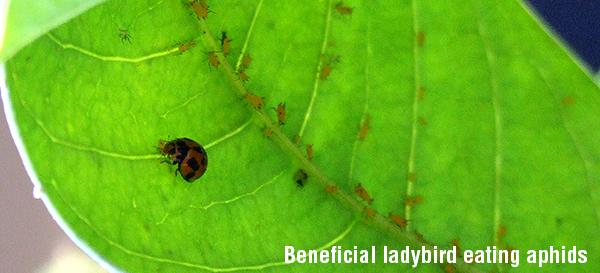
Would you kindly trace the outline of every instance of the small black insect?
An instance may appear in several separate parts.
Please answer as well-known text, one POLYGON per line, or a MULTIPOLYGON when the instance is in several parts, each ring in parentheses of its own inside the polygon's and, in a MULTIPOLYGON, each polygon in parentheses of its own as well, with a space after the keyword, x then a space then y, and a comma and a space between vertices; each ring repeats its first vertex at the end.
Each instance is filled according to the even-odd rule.
POLYGON ((131 43, 130 38, 132 38, 133 37, 126 32, 128 31, 124 29, 120 29, 120 33, 118 35, 121 39, 122 43, 125 43, 122 41, 126 40, 131 43))
POLYGON ((303 187, 305 184, 308 178, 308 176, 306 172, 304 170, 300 169, 294 174, 293 180, 299 187, 303 187))

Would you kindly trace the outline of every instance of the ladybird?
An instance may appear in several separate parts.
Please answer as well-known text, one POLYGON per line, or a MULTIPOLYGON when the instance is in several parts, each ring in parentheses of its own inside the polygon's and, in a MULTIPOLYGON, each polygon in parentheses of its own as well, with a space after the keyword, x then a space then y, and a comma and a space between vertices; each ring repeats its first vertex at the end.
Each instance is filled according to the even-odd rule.
POLYGON ((244 97, 246 100, 256 108, 259 109, 261 109, 262 105, 263 107, 265 103, 263 98, 251 93, 247 93, 244 97))
POLYGON ((360 127, 359 134, 360 140, 364 140, 366 137, 370 129, 370 123, 371 119, 370 115, 366 115, 363 125, 360 127))
POLYGON ((230 43, 232 40, 227 37, 226 32, 222 32, 222 36, 221 43, 224 56, 228 56, 230 53, 230 43))
POLYGON ((390 213, 389 216, 391 220, 399 226, 402 227, 406 227, 408 222, 408 220, 400 216, 390 213))
POLYGON ((359 183, 356 187, 355 185, 355 193, 369 204, 371 204, 372 203, 374 199, 371 198, 364 187, 362 187, 359 183))
POLYGON ((177 170, 187 182, 192 182, 201 177, 205 173, 208 164, 208 160, 206 152, 202 146, 193 140, 186 138, 177 138, 179 139, 172 140, 165 143, 162 139, 159 142, 159 150, 163 156, 168 156, 166 162, 173 165, 179 164, 177 170))
POLYGON ((252 58, 250 55, 246 55, 243 59, 242 65, 244 68, 248 68, 253 59, 252 58))
POLYGON ((338 2, 336 5, 336 8, 339 13, 343 15, 348 15, 352 14, 352 8, 346 7, 344 6, 342 2, 338 2))
POLYGON ((331 73, 332 69, 332 68, 330 64, 327 64, 326 66, 322 68, 320 75, 320 79, 322 80, 326 80, 330 73, 331 73))
POLYGON ((305 185, 307 178, 308 180, 308 175, 304 170, 300 169, 294 174, 293 180, 299 187, 303 187, 305 185))
POLYGON ((124 29, 120 29, 120 34, 117 35, 121 38, 122 43, 125 43, 122 41, 126 40, 131 43, 130 38, 133 38, 126 32, 128 31, 124 29))
POLYGON ((277 106, 276 110, 279 123, 279 125, 284 125, 285 121, 286 112, 285 107, 285 103, 281 103, 277 106))

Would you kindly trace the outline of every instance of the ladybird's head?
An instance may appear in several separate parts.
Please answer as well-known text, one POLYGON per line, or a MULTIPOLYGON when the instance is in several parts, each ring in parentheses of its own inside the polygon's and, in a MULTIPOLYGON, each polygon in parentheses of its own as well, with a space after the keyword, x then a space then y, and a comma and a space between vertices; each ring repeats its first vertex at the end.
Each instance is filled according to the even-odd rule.
POLYGON ((161 151, 161 155, 165 155, 166 154, 165 147, 165 141, 161 139, 159 139, 158 146, 157 148, 160 153, 161 151))

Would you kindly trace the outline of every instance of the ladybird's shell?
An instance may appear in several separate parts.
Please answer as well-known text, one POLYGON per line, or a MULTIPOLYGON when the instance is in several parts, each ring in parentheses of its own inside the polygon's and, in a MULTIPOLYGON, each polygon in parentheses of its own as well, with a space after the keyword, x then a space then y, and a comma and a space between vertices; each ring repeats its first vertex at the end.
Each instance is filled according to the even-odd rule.
POLYGON ((201 177, 205 172, 207 168, 208 162, 207 156, 205 151, 202 147, 198 145, 198 147, 193 147, 188 150, 187 155, 179 165, 178 169, 182 176, 186 181, 191 182, 201 177))

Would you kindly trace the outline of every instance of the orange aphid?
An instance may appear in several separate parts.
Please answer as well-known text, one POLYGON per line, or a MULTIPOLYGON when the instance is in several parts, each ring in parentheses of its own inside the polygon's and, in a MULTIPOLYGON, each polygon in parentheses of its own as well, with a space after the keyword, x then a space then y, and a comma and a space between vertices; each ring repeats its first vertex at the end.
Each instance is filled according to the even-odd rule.
POLYGON ((563 105, 565 106, 569 106, 574 104, 574 99, 571 97, 565 97, 562 101, 563 105))
POLYGON ((181 44, 178 48, 180 52, 180 54, 184 53, 184 52, 193 47, 196 46, 195 40, 194 42, 193 40, 191 41, 187 44, 181 44))
POLYGON ((456 268, 453 265, 449 264, 444 264, 444 271, 448 273, 454 273, 456 272, 456 268))
POLYGON ((181 44, 178 48, 180 52, 180 53, 184 53, 186 50, 187 52, 188 46, 187 44, 181 44))
POLYGON ((338 189, 338 187, 336 186, 329 186, 325 188, 325 191, 330 194, 333 194, 337 193, 338 189))
POLYGON ((513 262, 512 259, 512 252, 515 251, 515 248, 511 247, 513 246, 509 246, 505 249, 508 251, 508 256, 511 263, 513 262))
POLYGON ((506 232, 507 231, 505 226, 504 225, 500 225, 498 228, 497 235, 499 239, 501 239, 505 236, 506 232))
POLYGON ((243 60, 242 62, 242 66, 245 68, 248 68, 252 61, 253 60, 250 55, 246 55, 243 60))
POLYGON ((260 110, 263 105, 264 107, 265 101, 264 103, 264 98, 258 96, 251 93, 248 93, 244 96, 247 101, 256 108, 260 110))
MULTIPOLYGON (((286 111, 285 108, 285 103, 281 103, 277 106, 276 110, 279 123, 279 125, 283 125, 285 122, 286 111)), ((311 147, 312 148, 312 144, 311 147)), ((310 150, 312 151, 312 149, 310 150)), ((308 151, 308 148, 307 149, 308 151)))
POLYGON ((365 188, 358 184, 355 188, 354 190, 356 194, 364 200, 369 204, 370 204, 374 201, 373 200, 369 195, 365 188))
POLYGON ((409 181, 414 182, 416 181, 416 174, 414 172, 410 172, 412 173, 409 173, 408 178, 409 181))
POLYGON ((414 198, 407 196, 405 199, 405 205, 411 207, 420 203, 423 201, 421 196, 419 195, 414 198))
POLYGON ((426 94, 426 89, 422 87, 420 89, 419 87, 418 94, 418 99, 420 100, 424 100, 425 92, 426 94))
POLYGON ((340 14, 344 15, 348 15, 352 14, 352 10, 353 8, 348 7, 344 6, 342 2, 341 1, 336 4, 336 8, 340 14))
POLYGON ((457 239, 453 239, 452 242, 452 246, 455 247, 456 247, 457 252, 460 258, 462 256, 462 252, 460 246, 460 241, 457 239))
POLYGON ((420 47, 421 46, 424 44, 425 38, 425 33, 421 31, 419 31, 417 37, 417 43, 420 47))
POLYGON ((249 80, 249 76, 246 74, 244 70, 240 70, 240 77, 243 81, 247 81, 249 80))
POLYGON ((364 212, 371 217, 375 216, 376 215, 376 211, 370 208, 366 207, 365 206, 364 212))
POLYGON ((293 140, 296 144, 300 142, 301 138, 299 135, 296 135, 293 140))
POLYGON ((271 137, 272 135, 272 130, 267 127, 264 127, 263 130, 265 136, 267 137, 271 137))
POLYGON ((320 79, 322 80, 326 80, 330 73, 331 73, 332 69, 331 65, 327 64, 326 66, 322 68, 320 75, 320 79))
POLYGON ((419 195, 418 195, 412 200, 414 200, 414 204, 416 205, 422 203, 423 200, 421 196, 419 195))
POLYGON ((398 226, 402 227, 406 227, 408 220, 400 216, 390 213, 389 216, 393 222, 397 224, 398 226))
POLYGON ((215 67, 217 67, 220 63, 214 51, 210 51, 212 52, 209 52, 209 60, 210 64, 214 66, 215 67))
POLYGON ((426 241, 424 239, 423 235, 416 230, 414 230, 415 235, 419 241, 425 243, 426 241))
POLYGON ((420 124, 425 126, 425 125, 429 124, 428 123, 426 119, 422 117, 418 117, 418 120, 420 124))
POLYGON ((194 1, 190 3, 195 14, 196 14, 199 20, 201 18, 206 19, 208 16, 208 6, 207 6, 205 1, 203 0, 200 1, 203 3, 199 3, 195 1, 194 1))
POLYGON ((367 114, 364 121, 362 126, 360 127, 359 134, 360 139, 363 140, 365 139, 370 129, 370 123, 371 119, 370 115, 367 114))
POLYGON ((311 144, 307 145, 306 150, 307 154, 307 158, 308 160, 312 160, 313 156, 313 146, 314 145, 311 144))
POLYGON ((222 48, 224 56, 226 56, 230 54, 230 43, 232 40, 227 37, 226 32, 222 32, 222 38, 221 40, 222 48))

